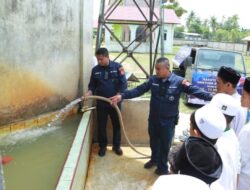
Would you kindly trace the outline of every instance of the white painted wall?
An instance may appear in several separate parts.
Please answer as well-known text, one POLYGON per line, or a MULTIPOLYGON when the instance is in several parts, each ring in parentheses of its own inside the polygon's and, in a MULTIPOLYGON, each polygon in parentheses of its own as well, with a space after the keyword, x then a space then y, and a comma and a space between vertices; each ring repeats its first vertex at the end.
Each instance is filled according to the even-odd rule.
MULTIPOLYGON (((164 30, 167 34, 167 39, 168 40, 164 41, 164 49, 165 53, 171 53, 173 49, 173 45, 174 29, 174 24, 167 24, 164 26, 164 30)), ((109 31, 105 28, 105 44, 109 51, 114 52, 120 52, 122 51, 122 47, 121 46, 115 39, 111 41, 110 39, 111 35, 109 31)), ((149 53, 149 42, 143 42, 135 51, 135 52, 140 53, 149 53)), ((129 25, 130 28, 131 42, 135 39, 136 35, 136 30, 138 26, 136 25, 129 25)), ((154 33, 155 39, 153 43, 153 46, 155 49, 156 45, 156 41, 158 34, 158 30, 159 32, 158 28, 154 33)), ((139 42, 134 42, 129 48, 129 50, 132 50, 138 43, 139 42)), ((121 43, 128 47, 129 43, 129 42, 123 42, 121 43)), ((111 30, 112 26, 113 25, 109 25, 108 26, 111 30)), ((161 46, 159 43, 158 49, 159 47, 159 52, 161 47, 161 46)))

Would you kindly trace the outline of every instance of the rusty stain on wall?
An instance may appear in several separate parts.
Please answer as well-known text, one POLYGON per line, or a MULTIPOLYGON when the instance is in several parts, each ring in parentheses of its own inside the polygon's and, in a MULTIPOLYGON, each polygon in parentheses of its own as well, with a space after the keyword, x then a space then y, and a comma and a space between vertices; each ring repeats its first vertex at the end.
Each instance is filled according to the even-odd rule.
POLYGON ((51 87, 33 73, 18 66, 0 62, 0 79, 1 83, 0 88, 0 126, 4 124, 12 123, 19 120, 23 120, 39 114, 43 113, 47 111, 55 110, 64 105, 68 102, 66 99, 61 97, 55 93, 51 87), (60 103, 61 105, 58 104, 58 100, 60 103))

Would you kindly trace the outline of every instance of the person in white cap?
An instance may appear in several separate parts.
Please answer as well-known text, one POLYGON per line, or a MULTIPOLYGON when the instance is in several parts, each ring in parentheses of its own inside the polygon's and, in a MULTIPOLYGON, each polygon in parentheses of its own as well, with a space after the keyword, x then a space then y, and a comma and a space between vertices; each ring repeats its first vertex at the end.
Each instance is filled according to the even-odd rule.
POLYGON ((222 170, 222 162, 221 158, 214 145, 219 137, 221 137, 226 127, 226 120, 224 116, 221 111, 214 106, 206 105, 192 113, 190 119, 190 136, 183 144, 180 149, 174 156, 171 164, 171 171, 174 173, 179 173, 193 176, 198 178, 205 182, 205 183, 210 184, 219 178, 221 174, 222 170))
POLYGON ((230 124, 234 117, 237 115, 241 108, 237 101, 232 96, 223 93, 219 93, 215 95, 211 101, 210 104, 217 107, 223 113, 225 117, 227 122, 227 126, 225 131, 221 137, 217 141, 216 146, 219 153, 222 159, 223 165, 223 169, 220 178, 211 184, 211 190, 217 190, 219 186, 226 190, 236 190, 237 184, 237 176, 239 175, 241 166, 240 159, 240 152, 239 143, 235 133, 230 127, 230 124))
MULTIPOLYGON (((248 120, 248 122, 242 129, 239 135, 239 140, 241 155, 241 172, 239 176, 239 179, 238 186, 237 190, 246 190, 250 188, 250 150, 249 146, 250 142, 250 123, 248 120)), ((244 107, 248 108, 249 111, 250 107, 250 78, 246 78, 243 87, 243 93, 241 99, 241 105, 244 107)))
MULTIPOLYGON (((237 89, 237 84, 238 84, 241 77, 241 76, 238 72, 233 69, 229 67, 222 66, 219 70, 217 76, 216 81, 217 93, 224 93, 230 95, 235 99, 238 101, 238 102, 240 106, 240 102, 241 96, 238 92, 237 89)), ((234 130, 236 134, 237 138, 241 129, 246 122, 247 114, 247 113, 246 109, 242 108, 241 108, 230 124, 230 128, 234 130)))
POLYGON ((154 183, 151 189, 152 190, 167 190, 165 189, 174 190, 209 190, 209 186, 201 180, 197 178, 191 176, 179 174, 175 174, 171 175, 163 175, 159 177, 158 178, 154 183))

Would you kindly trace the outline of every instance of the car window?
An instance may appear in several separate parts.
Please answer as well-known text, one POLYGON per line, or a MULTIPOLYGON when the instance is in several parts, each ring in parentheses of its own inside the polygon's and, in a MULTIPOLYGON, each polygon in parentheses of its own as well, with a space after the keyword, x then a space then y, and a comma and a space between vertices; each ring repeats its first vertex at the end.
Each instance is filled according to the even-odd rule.
POLYGON ((225 66, 230 67, 242 73, 244 73, 245 69, 244 66, 244 62, 241 54, 240 53, 232 52, 221 51, 213 50, 209 50, 205 49, 207 50, 199 50, 199 52, 197 55, 196 64, 197 68, 204 69, 218 70, 221 66, 225 66))

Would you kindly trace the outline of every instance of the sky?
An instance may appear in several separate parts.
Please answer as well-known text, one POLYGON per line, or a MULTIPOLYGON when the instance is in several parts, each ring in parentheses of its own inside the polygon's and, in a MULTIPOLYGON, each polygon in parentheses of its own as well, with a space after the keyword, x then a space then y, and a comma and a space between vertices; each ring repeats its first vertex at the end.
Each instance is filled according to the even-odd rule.
MULTIPOLYGON (((232 0, 210 0, 206 1, 202 0, 178 0, 179 4, 185 9, 189 12, 193 10, 196 14, 196 16, 200 17, 203 21, 204 19, 208 19, 212 16, 215 16, 219 22, 221 22, 223 17, 227 18, 236 14, 238 15, 239 19, 239 25, 244 28, 246 29, 250 29, 250 13, 249 9, 248 0, 236 0, 238 1, 232 0)), ((185 14, 182 19, 182 23, 184 23, 185 19, 188 14, 185 14)))
MULTIPOLYGON (((240 26, 246 29, 250 29, 250 13, 249 9, 248 0, 236 0, 238 1, 232 0, 206 0, 208 1, 202 0, 178 0, 179 4, 185 9, 189 12, 193 10, 199 18, 200 17, 203 21, 204 19, 208 19, 212 16, 215 16, 219 22, 221 22, 223 17, 227 18, 236 14, 239 16, 239 22, 240 26)), ((94 0, 94 17, 97 18, 98 12, 100 5, 100 0, 94 0)), ((185 20, 188 14, 185 14, 181 19, 183 24, 185 23, 185 20)))

